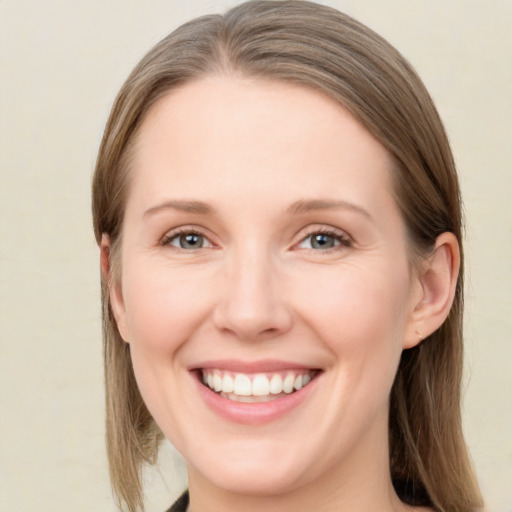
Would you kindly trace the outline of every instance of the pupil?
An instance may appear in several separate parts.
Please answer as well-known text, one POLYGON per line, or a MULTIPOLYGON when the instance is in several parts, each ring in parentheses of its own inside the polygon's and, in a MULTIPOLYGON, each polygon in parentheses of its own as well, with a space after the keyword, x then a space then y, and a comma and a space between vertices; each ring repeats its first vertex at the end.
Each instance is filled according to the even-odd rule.
POLYGON ((186 235, 182 235, 180 240, 180 244, 182 248, 194 248, 201 247, 202 245, 203 238, 201 235, 193 234, 188 234, 186 235))
POLYGON ((323 234, 317 234, 312 236, 312 247, 315 248, 323 248, 321 249, 329 248, 333 247, 334 243, 334 240, 332 236, 323 234))

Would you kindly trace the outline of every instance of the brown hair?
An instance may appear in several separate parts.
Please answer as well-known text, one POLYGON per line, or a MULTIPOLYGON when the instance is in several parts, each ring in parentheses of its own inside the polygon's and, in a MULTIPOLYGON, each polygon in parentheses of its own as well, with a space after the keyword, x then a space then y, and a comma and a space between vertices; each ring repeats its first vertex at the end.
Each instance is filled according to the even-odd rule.
MULTIPOLYGON (((340 103, 388 149, 395 159, 394 192, 406 223, 413 250, 421 254, 433 247, 437 236, 446 231, 454 233, 461 245, 461 206, 456 170, 444 128, 428 92, 411 66, 391 45, 365 26, 334 9, 305 1, 263 1, 255 0, 234 8, 226 14, 201 17, 183 25, 154 47, 135 68, 123 86, 113 106, 99 151, 93 186, 93 211, 95 235, 99 244, 103 233, 110 237, 112 262, 111 278, 116 279, 116 255, 121 238, 126 193, 129 185, 129 153, 136 133, 148 109, 170 89, 210 74, 237 74, 301 84, 319 91, 340 103)), ((460 390, 462 367, 463 280, 460 273, 452 310, 442 327, 417 346, 403 352, 391 395, 389 430, 391 474, 396 491, 402 500, 412 505, 426 505, 443 512, 470 512, 481 508, 482 501, 469 459, 462 433, 460 411, 460 390)), ((109 304, 109 283, 103 282, 102 291, 107 420, 107 446, 113 489, 120 503, 132 512, 143 509, 141 474, 143 463, 155 461, 161 436, 138 391, 132 368, 129 347, 120 337, 109 304)))

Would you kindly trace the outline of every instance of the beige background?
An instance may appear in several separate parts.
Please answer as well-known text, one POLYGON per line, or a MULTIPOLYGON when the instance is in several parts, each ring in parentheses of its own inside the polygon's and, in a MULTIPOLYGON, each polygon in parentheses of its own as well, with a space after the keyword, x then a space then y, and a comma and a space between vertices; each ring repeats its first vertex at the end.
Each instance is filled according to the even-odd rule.
MULTIPOLYGON (((115 93, 134 64, 148 49, 175 26, 197 15, 227 9, 234 1, 176 0, 44 1, 0 0, 0 510, 16 512, 114 511, 107 474, 103 442, 103 400, 99 305, 98 256, 92 233, 90 215, 90 179, 101 132, 115 93)), ((512 125, 512 0, 332 0, 327 2, 367 23, 395 44, 415 65, 429 87, 447 125, 459 167, 467 211, 468 290, 466 395, 464 412, 467 435, 490 512, 512 512, 512 377, 511 364, 512 212, 510 194, 512 190, 511 147, 512 125)), ((183 476, 173 476, 180 463, 174 461, 169 447, 164 457, 162 472, 148 472, 148 512, 162 511, 184 484, 183 476)))

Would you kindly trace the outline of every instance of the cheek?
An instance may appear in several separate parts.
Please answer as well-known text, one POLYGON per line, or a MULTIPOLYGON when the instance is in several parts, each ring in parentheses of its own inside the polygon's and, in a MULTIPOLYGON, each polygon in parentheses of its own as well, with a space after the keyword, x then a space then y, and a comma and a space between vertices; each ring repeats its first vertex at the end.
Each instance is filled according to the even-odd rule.
POLYGON ((177 418, 172 404, 180 404, 184 392, 182 379, 178 378, 185 370, 180 361, 180 349, 191 339, 199 335, 211 308, 211 287, 202 286, 205 282, 213 284, 214 275, 207 276, 205 270, 195 269, 195 275, 191 276, 191 269, 175 269, 166 264, 130 261, 123 267, 123 295, 125 304, 127 328, 129 332, 130 351, 135 375, 140 392, 146 405, 157 423, 169 434, 177 429, 177 418))
POLYGON ((209 291, 210 287, 206 287, 201 284, 212 281, 213 277, 200 269, 195 269, 195 275, 191 278, 189 269, 171 269, 164 264, 137 266, 135 261, 132 267, 127 265, 123 277, 123 294, 126 311, 127 325, 131 338, 130 342, 149 352, 171 353, 184 343, 203 321, 208 312, 211 299, 209 291))
MULTIPOLYGON (((320 287, 303 294, 303 315, 331 354, 329 371, 325 374, 329 381, 328 386, 334 391, 324 405, 325 410, 330 410, 333 418, 332 425, 346 424, 346 437, 341 436, 337 443, 351 443, 379 418, 386 418, 388 413, 389 394, 398 368, 407 316, 407 293, 409 281, 407 274, 370 273, 353 269, 345 275, 340 275, 335 284, 328 281, 320 292, 320 287)), ((332 439, 338 434, 336 429, 325 434, 332 439)))
POLYGON ((377 265, 372 272, 370 263, 366 265, 340 268, 334 276, 331 269, 325 269, 325 275, 317 275, 313 287, 305 283, 294 290, 294 294, 301 297, 300 314, 314 331, 320 334, 323 341, 328 347, 337 363, 347 365, 346 372, 354 375, 358 373, 375 372, 386 374, 387 380, 392 379, 400 356, 408 314, 408 299, 410 282, 406 265, 395 269, 390 265, 384 273, 377 265))

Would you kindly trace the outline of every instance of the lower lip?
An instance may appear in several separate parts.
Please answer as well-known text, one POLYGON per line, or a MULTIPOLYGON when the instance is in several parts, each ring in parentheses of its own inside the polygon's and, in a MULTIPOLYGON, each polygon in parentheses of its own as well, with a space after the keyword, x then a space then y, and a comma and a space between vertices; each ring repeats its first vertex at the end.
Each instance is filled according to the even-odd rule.
POLYGON ((301 389, 281 398, 277 398, 267 402, 249 403, 236 402, 223 397, 213 391, 208 387, 201 383, 198 378, 194 378, 198 387, 200 395, 213 412, 231 422, 252 425, 267 423, 278 419, 284 416, 301 405, 306 398, 315 390, 320 375, 318 375, 307 385, 301 389))

